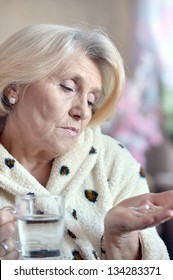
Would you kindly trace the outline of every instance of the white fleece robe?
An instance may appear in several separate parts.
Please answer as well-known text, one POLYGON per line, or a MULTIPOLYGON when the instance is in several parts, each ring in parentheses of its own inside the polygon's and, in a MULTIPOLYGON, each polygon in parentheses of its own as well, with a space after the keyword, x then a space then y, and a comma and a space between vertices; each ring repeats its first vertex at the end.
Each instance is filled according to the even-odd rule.
MULTIPOLYGON (((14 205, 16 195, 23 195, 28 193, 43 194, 49 193, 54 194, 61 194, 65 195, 66 206, 64 239, 62 247, 62 259, 100 259, 104 258, 104 252, 100 242, 104 232, 104 217, 108 210, 121 201, 129 197, 138 195, 149 191, 143 171, 141 167, 124 147, 117 141, 107 136, 102 134, 99 127, 89 128, 81 134, 73 149, 66 154, 55 158, 53 164, 50 177, 45 188, 0 144, 0 208, 9 205, 14 205)), ((142 246, 142 259, 151 259, 155 260, 164 259, 169 259, 168 253, 166 247, 160 238, 155 228, 151 228, 140 231, 140 238, 142 246)))

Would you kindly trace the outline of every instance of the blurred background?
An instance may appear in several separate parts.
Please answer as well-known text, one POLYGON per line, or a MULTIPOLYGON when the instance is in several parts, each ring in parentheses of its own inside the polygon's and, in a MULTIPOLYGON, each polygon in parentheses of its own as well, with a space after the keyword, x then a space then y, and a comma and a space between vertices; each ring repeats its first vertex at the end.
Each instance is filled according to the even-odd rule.
MULTIPOLYGON (((103 131, 122 142, 131 152, 146 170, 147 178, 151 191, 158 192, 173 189, 173 0, 131 0, 0 0, 0 43, 13 33, 27 25, 38 23, 54 23, 68 25, 76 25, 82 22, 86 22, 93 26, 100 26, 108 33, 115 43, 124 59, 126 74, 126 83, 123 96, 113 118, 102 126, 103 131)), ((171 259, 173 259, 173 222, 171 221, 158 227, 158 231, 168 247, 171 259)))

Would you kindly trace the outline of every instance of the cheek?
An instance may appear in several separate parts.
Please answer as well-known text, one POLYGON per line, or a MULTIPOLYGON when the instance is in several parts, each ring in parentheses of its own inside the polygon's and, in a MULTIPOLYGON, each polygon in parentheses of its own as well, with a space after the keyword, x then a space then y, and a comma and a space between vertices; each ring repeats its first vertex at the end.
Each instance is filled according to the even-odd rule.
POLYGON ((44 103, 43 107, 42 108, 41 113, 43 117, 46 120, 44 121, 53 120, 57 120, 62 118, 67 112, 67 110, 65 110, 64 106, 58 102, 52 101, 50 102, 44 103))
POLYGON ((85 130, 87 127, 91 119, 91 117, 86 120, 83 120, 82 123, 82 130, 85 130))

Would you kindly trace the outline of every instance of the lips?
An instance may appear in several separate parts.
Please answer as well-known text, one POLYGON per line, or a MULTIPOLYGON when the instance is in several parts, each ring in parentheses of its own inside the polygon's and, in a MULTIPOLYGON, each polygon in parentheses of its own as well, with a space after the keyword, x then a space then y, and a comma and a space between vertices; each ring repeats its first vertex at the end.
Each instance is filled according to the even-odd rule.
POLYGON ((66 133, 74 137, 78 135, 79 131, 80 130, 74 127, 62 127, 65 131, 66 133))

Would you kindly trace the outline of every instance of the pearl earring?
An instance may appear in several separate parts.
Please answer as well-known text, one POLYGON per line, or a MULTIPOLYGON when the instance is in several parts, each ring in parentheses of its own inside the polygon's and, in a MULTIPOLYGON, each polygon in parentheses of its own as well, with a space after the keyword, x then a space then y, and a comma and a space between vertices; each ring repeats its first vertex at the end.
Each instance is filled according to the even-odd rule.
POLYGON ((12 97, 10 97, 9 100, 10 104, 13 105, 16 103, 16 98, 12 97))

